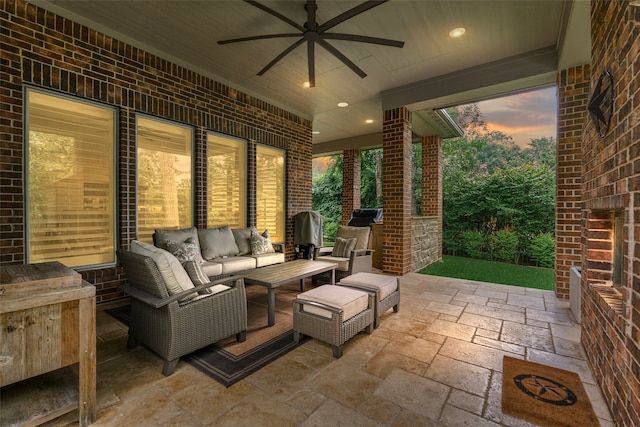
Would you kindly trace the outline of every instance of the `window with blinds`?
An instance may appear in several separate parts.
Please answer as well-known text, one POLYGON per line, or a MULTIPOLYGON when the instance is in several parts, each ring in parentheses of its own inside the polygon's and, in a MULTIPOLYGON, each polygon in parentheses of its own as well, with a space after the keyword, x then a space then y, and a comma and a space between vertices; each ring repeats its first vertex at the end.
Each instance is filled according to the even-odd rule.
POLYGON ((246 173, 247 158, 246 153, 246 143, 240 140, 216 134, 211 133, 207 134, 207 176, 208 194, 207 203, 208 227, 213 228, 228 225, 232 228, 241 228, 246 227, 246 196, 247 192, 246 173))
POLYGON ((189 127, 146 117, 138 116, 136 121, 137 129, 137 183, 138 239, 152 244, 152 234, 156 228, 188 228, 193 226, 193 166, 192 162, 193 144, 193 129, 189 127))
POLYGON ((116 110, 99 104, 76 100, 27 88, 26 92, 27 152, 26 175, 27 195, 28 263, 57 261, 69 267, 74 267, 115 263, 115 136, 116 110))
POLYGON ((256 227, 260 233, 267 229, 273 242, 285 242, 285 151, 280 149, 269 147, 262 145, 257 145, 256 150, 256 227))

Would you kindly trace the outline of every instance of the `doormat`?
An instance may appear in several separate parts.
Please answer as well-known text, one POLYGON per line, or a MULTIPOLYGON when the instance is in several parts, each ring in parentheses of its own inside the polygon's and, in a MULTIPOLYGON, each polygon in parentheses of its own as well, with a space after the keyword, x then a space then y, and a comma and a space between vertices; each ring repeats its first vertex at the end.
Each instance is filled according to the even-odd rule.
POLYGON ((580 378, 576 373, 532 362, 504 356, 503 361, 502 412, 541 425, 583 427, 596 427, 600 425, 587 396, 580 378))
MULTIPOLYGON (((311 339, 305 335, 298 344, 293 340, 292 319, 292 300, 300 293, 297 281, 290 286, 284 285, 276 289, 276 323, 271 328, 267 326, 266 288, 256 285, 246 286, 248 311, 247 315, 248 319, 247 338, 245 342, 239 344, 233 336, 182 357, 183 360, 228 387, 255 372, 311 339)), ((104 310, 109 314, 128 326, 130 319, 130 305, 124 305, 116 308, 104 310)))

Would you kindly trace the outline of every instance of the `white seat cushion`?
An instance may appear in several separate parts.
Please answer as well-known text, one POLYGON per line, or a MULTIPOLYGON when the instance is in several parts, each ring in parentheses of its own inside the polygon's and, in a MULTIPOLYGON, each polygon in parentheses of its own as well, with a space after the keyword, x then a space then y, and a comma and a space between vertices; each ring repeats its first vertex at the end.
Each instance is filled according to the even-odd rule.
POLYGON ((340 271, 349 271, 349 264, 350 258, 346 258, 329 256, 318 256, 315 261, 319 261, 330 262, 338 265, 336 269, 340 271))
POLYGON ((379 289, 379 298, 382 300, 397 290, 397 278, 395 277, 372 273, 364 272, 360 272, 341 279, 340 283, 357 285, 372 289, 379 289))
POLYGON ((223 274, 223 271, 222 264, 216 262, 206 261, 201 265, 201 266, 204 273, 207 277, 211 277, 216 276, 223 274))
MULTIPOLYGON (((298 299, 316 302, 343 310, 343 321, 349 319, 367 309, 368 305, 368 296, 366 292, 356 290, 344 287, 329 285, 324 285, 298 295, 298 299)), ((332 318, 332 312, 326 309, 306 304, 303 304, 304 311, 328 318, 332 318)))
POLYGON ((256 261, 253 257, 247 256, 232 256, 224 258, 216 258, 211 262, 218 263, 222 266, 222 274, 229 274, 236 273, 242 271, 256 268, 256 261))
POLYGON ((285 262, 285 257, 284 253, 273 252, 275 253, 271 253, 252 255, 252 256, 256 261, 256 267, 261 267, 270 265, 285 262))

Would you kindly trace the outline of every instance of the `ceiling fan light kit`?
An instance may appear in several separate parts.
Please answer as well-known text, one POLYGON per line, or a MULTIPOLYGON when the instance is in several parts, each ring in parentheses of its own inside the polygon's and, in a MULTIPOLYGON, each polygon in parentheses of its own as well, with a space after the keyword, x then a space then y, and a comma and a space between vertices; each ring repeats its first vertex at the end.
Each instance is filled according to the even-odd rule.
POLYGON ((301 25, 276 11, 256 1, 250 0, 243 0, 247 3, 264 11, 297 29, 298 33, 286 33, 259 35, 218 41, 220 45, 264 39, 298 37, 300 38, 283 51, 256 74, 260 77, 264 74, 287 55, 305 42, 307 43, 308 61, 309 87, 315 87, 315 45, 317 44, 330 53, 363 79, 366 73, 337 49, 326 41, 327 39, 359 42, 401 48, 405 42, 375 37, 338 33, 328 33, 327 31, 339 24, 388 1, 389 0, 372 0, 366 1, 338 15, 322 24, 318 24, 316 18, 317 5, 315 0, 307 0, 305 4, 307 15, 307 21, 301 25))

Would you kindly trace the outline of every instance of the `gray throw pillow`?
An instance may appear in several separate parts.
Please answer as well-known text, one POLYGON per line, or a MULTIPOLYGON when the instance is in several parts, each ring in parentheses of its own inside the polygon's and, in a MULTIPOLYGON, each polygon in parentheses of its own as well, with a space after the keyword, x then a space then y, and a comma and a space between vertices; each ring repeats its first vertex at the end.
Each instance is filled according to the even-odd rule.
POLYGON ((202 255, 205 260, 209 260, 222 257, 238 255, 239 254, 239 250, 230 227, 225 225, 224 227, 203 229, 198 229, 198 236, 202 255))
MULTIPOLYGON (((210 283, 210 280, 204 272, 202 268, 202 264, 194 260, 184 261, 183 266, 188 275, 195 286, 203 285, 210 283)), ((203 290, 199 291, 200 294, 206 294, 210 293, 208 288, 203 290)))
POLYGON ((160 248, 167 249, 167 245, 166 242, 170 240, 180 243, 185 242, 189 238, 193 238, 194 243, 199 246, 198 235, 197 229, 194 227, 189 228, 179 229, 155 229, 154 243, 160 248))
POLYGON ((252 231, 256 231, 254 227, 246 227, 248 228, 232 229, 232 232, 239 251, 238 255, 249 255, 252 253, 251 242, 251 237, 252 231))

